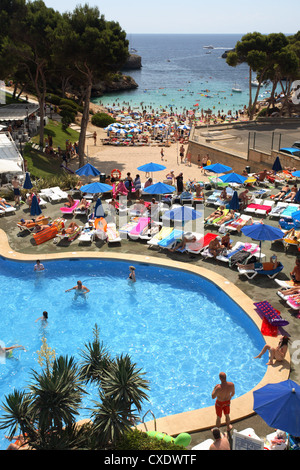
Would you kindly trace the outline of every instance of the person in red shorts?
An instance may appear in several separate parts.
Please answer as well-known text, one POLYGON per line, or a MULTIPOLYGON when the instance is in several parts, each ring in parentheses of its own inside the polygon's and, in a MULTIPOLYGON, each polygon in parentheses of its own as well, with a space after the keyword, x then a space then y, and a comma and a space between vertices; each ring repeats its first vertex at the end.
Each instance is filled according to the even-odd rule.
POLYGON ((227 381, 226 374, 222 371, 219 376, 221 383, 216 385, 213 390, 212 395, 212 399, 216 399, 215 406, 216 413, 217 417, 216 422, 216 426, 220 427, 222 415, 224 412, 227 427, 227 431, 231 431, 232 427, 230 423, 230 405, 231 399, 235 393, 235 387, 233 383, 227 381))

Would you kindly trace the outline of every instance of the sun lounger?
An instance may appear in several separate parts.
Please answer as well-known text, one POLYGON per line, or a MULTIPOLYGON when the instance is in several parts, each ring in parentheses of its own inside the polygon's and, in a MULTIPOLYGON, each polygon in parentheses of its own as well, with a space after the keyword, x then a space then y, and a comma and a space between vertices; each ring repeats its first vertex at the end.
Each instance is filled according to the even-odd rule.
POLYGON ((58 233, 60 233, 63 229, 65 225, 66 220, 61 218, 57 218, 59 219, 54 220, 52 224, 48 227, 47 227, 40 231, 34 234, 33 235, 34 240, 37 245, 41 244, 47 241, 56 237, 58 233))
POLYGON ((263 188, 261 189, 256 190, 251 193, 255 198, 263 198, 267 196, 271 191, 272 190, 268 189, 263 188))
POLYGON ((283 266, 280 262, 276 269, 270 270, 251 270, 244 268, 242 268, 238 267, 239 274, 244 275, 249 279, 252 279, 258 275, 258 274, 267 276, 268 278, 273 279, 277 276, 277 274, 283 270, 283 266))
POLYGON ((158 234, 159 230, 160 231, 162 224, 161 222, 154 222, 152 219, 151 225, 146 227, 145 228, 140 234, 139 237, 139 239, 144 240, 149 240, 154 237, 154 235, 158 234))
POLYGON ((50 188, 55 194, 61 198, 61 200, 69 198, 68 197, 68 193, 65 191, 61 190, 61 188, 57 186, 58 187, 54 187, 50 188))
POLYGON ((214 205, 219 198, 221 194, 221 191, 219 190, 215 191, 214 191, 211 195, 206 198, 205 203, 207 205, 214 205))
POLYGON ((281 214, 280 218, 292 218, 292 214, 297 211, 298 211, 300 206, 297 204, 288 204, 288 205, 281 214))
POLYGON ((139 221, 138 218, 135 218, 135 220, 131 220, 123 225, 123 226, 119 228, 119 233, 125 235, 129 234, 130 231, 133 230, 134 227, 136 227, 139 221))
POLYGON ((182 230, 174 229, 173 229, 171 233, 169 235, 162 239, 158 242, 158 246, 161 248, 165 248, 167 249, 172 248, 172 247, 176 241, 181 240, 184 233, 182 230))
POLYGON ((95 230, 88 225, 90 224, 87 224, 82 230, 80 234, 79 233, 78 242, 79 244, 84 243, 91 243, 94 239, 95 234, 95 230))
POLYGON ((148 245, 153 246, 158 246, 158 242, 169 235, 174 229, 171 227, 163 226, 159 232, 154 235, 147 243, 148 245))
POLYGON ((73 222, 71 222, 68 227, 63 229, 58 233, 56 237, 60 239, 60 240, 64 240, 70 242, 74 241, 79 235, 82 229, 83 228, 73 222))
POLYGON ((240 231, 242 227, 243 227, 246 225, 250 225, 253 221, 252 222, 252 218, 250 215, 242 214, 241 216, 233 221, 231 221, 227 224, 226 225, 226 229, 230 231, 240 231))
POLYGON ((138 239, 141 232, 143 232, 146 227, 148 227, 149 224, 151 219, 148 217, 140 217, 139 220, 138 224, 128 233, 129 238, 133 239, 131 240, 136 240, 138 239))
POLYGON ((262 198, 252 198, 248 205, 244 210, 244 212, 253 214, 258 206, 262 204, 262 198))
POLYGON ((66 206, 60 208, 60 210, 63 214, 67 215, 65 214, 73 214, 73 211, 76 209, 80 202, 79 200, 75 200, 74 205, 70 207, 66 207, 66 206))
POLYGON ((5 205, 5 209, 3 208, 1 208, 2 212, 4 213, 4 215, 10 214, 14 214, 16 212, 16 208, 12 206, 11 205, 6 203, 5 205))
POLYGON ((32 232, 38 224, 39 225, 45 225, 50 223, 51 219, 48 217, 45 216, 30 222, 24 223, 21 222, 17 223, 17 227, 23 232, 30 231, 28 232, 32 232))
POLYGON ((107 236, 107 242, 110 243, 114 243, 121 242, 121 238, 119 233, 116 227, 115 223, 108 223, 107 226, 106 230, 107 236))
POLYGON ((281 217, 282 212, 287 208, 288 204, 289 203, 279 201, 272 209, 269 213, 269 217, 281 217))
POLYGON ((191 450, 197 450, 202 451, 209 450, 211 445, 215 442, 211 439, 206 439, 206 440, 201 443, 200 443, 193 447, 192 448, 191 450))
POLYGON ((295 230, 291 231, 289 230, 285 235, 282 240, 283 243, 286 250, 288 247, 289 246, 294 246, 298 247, 300 244, 300 230, 295 230))
POLYGON ((59 202, 67 198, 68 194, 64 192, 62 192, 54 191, 58 188, 56 187, 52 188, 40 189, 40 194, 42 198, 44 197, 49 200, 47 201, 54 202, 59 202))
MULTIPOLYGON (((230 209, 224 209, 223 211, 223 215, 215 217, 214 219, 205 221, 204 224, 207 225, 213 225, 215 224, 220 220, 226 215, 228 214, 229 210, 230 209)), ((220 210, 220 207, 219 208, 220 210)))
POLYGON ((88 216, 89 210, 91 203, 89 200, 86 205, 85 209, 80 209, 79 206, 75 208, 75 210, 73 212, 74 216, 81 215, 83 215, 88 216))

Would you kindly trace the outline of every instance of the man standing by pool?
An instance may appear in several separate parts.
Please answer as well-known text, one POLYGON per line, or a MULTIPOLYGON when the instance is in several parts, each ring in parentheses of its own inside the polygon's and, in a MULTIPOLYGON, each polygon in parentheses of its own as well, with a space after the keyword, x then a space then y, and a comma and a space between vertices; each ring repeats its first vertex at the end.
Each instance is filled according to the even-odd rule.
POLYGON ((213 390, 212 395, 212 399, 216 398, 215 407, 217 417, 216 422, 216 426, 220 428, 222 413, 224 413, 226 422, 227 430, 229 432, 232 428, 230 421, 230 402, 235 393, 235 387, 233 383, 227 381, 226 374, 222 371, 219 376, 221 383, 216 385, 213 390))

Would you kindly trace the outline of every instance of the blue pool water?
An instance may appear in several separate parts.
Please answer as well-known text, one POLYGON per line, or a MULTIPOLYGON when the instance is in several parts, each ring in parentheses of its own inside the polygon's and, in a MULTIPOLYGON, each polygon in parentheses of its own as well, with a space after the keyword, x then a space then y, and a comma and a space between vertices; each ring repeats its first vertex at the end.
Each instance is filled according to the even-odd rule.
MULTIPOLYGON (((46 268, 44 273, 33 273, 33 263, 18 263, 0 258, 1 307, 0 324, 0 341, 6 345, 21 344, 27 348, 27 352, 15 350, 13 358, 0 365, 0 403, 4 401, 4 396, 14 389, 25 389, 29 381, 32 368, 38 370, 37 354, 44 334, 49 346, 55 349, 57 355, 72 355, 79 359, 79 353, 85 343, 93 339, 93 329, 96 322, 100 330, 100 338, 108 348, 112 356, 127 352, 143 371, 150 382, 150 403, 145 403, 142 415, 148 410, 152 410, 156 418, 212 405, 211 392, 218 379, 219 371, 226 371, 228 378, 236 384, 236 397, 246 393, 260 381, 266 372, 265 361, 254 361, 253 357, 258 353, 264 344, 263 338, 253 322, 221 289, 204 278, 187 272, 143 264, 136 264, 137 283, 132 283, 127 279, 129 262, 91 259, 51 261, 44 263, 46 268), (65 293, 66 289, 74 286, 79 278, 90 290, 87 300, 79 299, 75 302, 73 292, 65 293), (49 314, 48 325, 44 328, 36 321, 45 309, 49 314)), ((0 449, 7 448, 4 432, 0 437, 0 449)), ((88 411, 83 410, 80 417, 89 417, 88 411)), ((84 398, 84 407, 91 406, 91 402, 84 398)), ((99 399, 97 394, 92 399, 99 399)))

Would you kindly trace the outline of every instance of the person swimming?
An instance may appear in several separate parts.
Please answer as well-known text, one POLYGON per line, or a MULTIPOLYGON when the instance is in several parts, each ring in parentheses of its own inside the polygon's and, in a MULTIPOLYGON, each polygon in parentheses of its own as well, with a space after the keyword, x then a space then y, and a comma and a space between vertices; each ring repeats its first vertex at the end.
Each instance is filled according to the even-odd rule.
POLYGON ((129 275, 128 279, 132 281, 132 282, 136 282, 135 269, 135 267, 134 266, 130 266, 129 269, 130 272, 129 275))
POLYGON ((68 292, 72 290, 75 290, 75 294, 74 299, 77 299, 78 296, 83 296, 85 297, 87 293, 91 292, 90 291, 87 287, 82 284, 82 281, 78 280, 77 283, 77 285, 71 288, 66 290, 65 292, 68 292))

